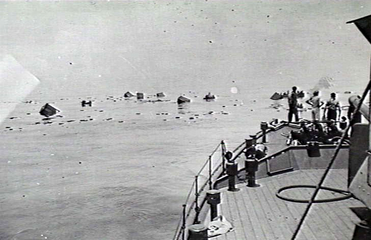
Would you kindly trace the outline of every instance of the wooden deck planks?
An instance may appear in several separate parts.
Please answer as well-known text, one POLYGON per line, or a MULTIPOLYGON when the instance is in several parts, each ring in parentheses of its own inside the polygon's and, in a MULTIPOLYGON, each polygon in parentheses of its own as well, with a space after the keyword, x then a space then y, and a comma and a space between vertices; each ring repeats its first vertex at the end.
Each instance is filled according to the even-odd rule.
POLYGON ((224 235, 222 235, 228 237, 224 239, 239 239, 237 235, 237 234, 239 231, 237 230, 236 232, 236 222, 241 221, 241 219, 238 219, 238 216, 235 211, 234 204, 234 199, 232 194, 228 194, 227 190, 222 193, 222 196, 228 196, 225 198, 223 197, 223 200, 226 200, 225 205, 224 203, 222 204, 223 212, 228 212, 227 216, 225 216, 228 221, 230 221, 235 230, 234 231, 224 235), (223 206, 226 206, 224 209, 223 206))
MULTIPOLYGON (((253 217, 256 215, 250 210, 249 211, 249 206, 247 202, 248 200, 246 197, 242 196, 243 204, 244 205, 245 217, 244 226, 245 232, 247 239, 251 239, 253 240, 257 239, 256 236, 256 231, 253 226, 254 222, 252 218, 253 217), (252 212, 251 214, 249 213, 252 212)), ((245 191, 245 189, 242 189, 242 191, 245 191)), ((243 194, 244 196, 244 193, 243 194)))
POLYGON ((266 217, 267 217, 267 213, 265 208, 265 211, 261 211, 261 209, 264 209, 260 201, 264 201, 265 200, 261 199, 259 195, 260 189, 254 188, 247 188, 248 191, 245 191, 246 195, 250 200, 249 204, 250 208, 248 209, 252 208, 258 218, 258 223, 254 224, 250 227, 254 228, 258 227, 255 225, 260 225, 260 226, 262 230, 262 235, 263 236, 258 239, 275 239, 274 232, 272 227, 266 217))
MULTIPOLYGON (((305 209, 305 205, 300 203, 289 202, 281 200, 294 214, 294 218, 295 222, 293 225, 294 226, 293 231, 293 233, 296 229, 296 228, 305 209)), ((310 183, 306 179, 302 179, 300 174, 299 173, 301 172, 294 172, 293 177, 289 178, 285 175, 279 183, 279 187, 277 187, 277 190, 282 187, 292 185, 296 185, 301 182, 302 180, 304 184, 308 184, 310 183)), ((315 228, 313 231, 313 226, 307 226, 305 225, 299 233, 298 239, 306 239, 310 240, 312 239, 316 239, 315 232, 315 228)), ((308 197, 302 193, 304 192, 300 191, 290 191, 290 196, 295 199, 304 199, 308 197)))
MULTIPOLYGON (((289 185, 306 184, 316 185, 323 173, 323 170, 302 170, 262 179, 258 181, 262 186, 258 188, 248 188, 243 184, 239 185, 240 192, 229 192, 223 189, 222 196, 223 200, 221 206, 221 212, 234 227, 234 231, 221 236, 212 238, 218 240, 244 240, 242 239, 255 240, 290 239, 307 205, 307 204, 289 202, 278 199, 275 195, 276 191, 281 187, 289 185)), ((353 221, 357 220, 356 216, 352 213, 349 207, 354 206, 363 206, 360 202, 354 199, 350 199, 336 202, 313 204, 312 208, 296 240, 335 239, 342 240, 350 239, 353 233, 354 225, 353 221)), ((346 189, 346 178, 347 174, 346 170, 337 170, 332 170, 324 185, 335 188, 346 189)), ((308 199, 314 189, 301 189, 297 191, 291 189, 289 193, 291 197, 303 199, 308 199)), ((328 191, 321 191, 318 197, 323 198, 335 197, 333 193, 328 191)))
POLYGON ((245 194, 240 197, 243 197, 245 199, 246 209, 248 209, 247 213, 250 218, 251 222, 251 225, 249 226, 250 230, 250 233, 252 233, 255 239, 265 239, 264 230, 261 228, 263 227, 261 222, 260 221, 259 217, 255 208, 254 203, 255 202, 252 202, 257 200, 252 197, 252 192, 248 193, 242 192, 245 193, 245 194))
POLYGON ((275 203, 271 197, 267 192, 267 188, 262 188, 260 192, 259 190, 260 196, 258 197, 262 199, 261 203, 263 208, 266 209, 266 217, 268 222, 271 222, 270 225, 272 227, 275 239, 282 240, 286 239, 284 236, 285 227, 287 228, 287 226, 284 227, 285 223, 285 222, 281 220, 284 220, 279 218, 280 215, 275 214, 280 211, 278 209, 275 204, 275 203), (276 224, 278 223, 283 223, 281 224, 276 224))
MULTIPOLYGON (((239 236, 240 239, 246 238, 247 239, 248 237, 246 232, 247 228, 246 223, 248 220, 249 216, 247 213, 246 208, 244 204, 244 198, 242 198, 238 195, 237 191, 235 194, 232 194, 234 198, 234 202, 236 209, 236 213, 238 216, 239 217, 238 221, 234 222, 236 223, 235 226, 239 231, 236 231, 236 232, 239 236)), ((241 194, 243 193, 238 193, 241 194)))
POLYGON ((278 188, 270 184, 265 188, 264 192, 266 192, 266 196, 272 201, 272 205, 276 216, 276 220, 282 228, 283 235, 287 240, 287 236, 291 236, 294 231, 296 221, 295 219, 297 214, 290 211, 284 201, 283 201, 275 196, 275 194, 278 188))
MULTIPOLYGON (((332 210, 340 204, 337 202, 332 202, 324 204, 317 204, 313 207, 315 214, 319 214, 321 212, 327 213, 320 216, 326 221, 326 225, 331 228, 334 238, 331 239, 351 239, 352 233, 354 226, 349 220, 349 215, 352 214, 348 207, 346 218, 345 220, 343 210, 337 208, 337 212, 332 210)), ((330 173, 325 181, 324 186, 331 187, 339 189, 346 189, 346 181, 338 180, 341 178, 331 177, 330 173)), ((321 191, 322 195, 326 195, 325 198, 331 198, 337 196, 328 191, 321 191)), ((317 173, 314 171, 307 171, 308 176, 312 178, 317 177, 317 173)), ((347 174, 346 170, 337 170, 337 173, 342 174, 347 174)))
MULTIPOLYGON (((312 205, 312 206, 305 222, 309 227, 314 227, 317 235, 321 236, 320 240, 321 239, 326 240, 332 240, 337 239, 335 234, 337 230, 336 231, 336 227, 328 216, 328 214, 322 214, 325 212, 321 212, 320 205, 316 203, 312 205)), ((308 170, 303 172, 303 178, 307 179, 312 185, 316 185, 320 180, 323 170, 321 170, 321 174, 317 174, 318 170, 308 170)), ((334 196, 330 196, 328 191, 320 191, 316 199, 323 199, 332 197, 334 196)), ((308 189, 308 195, 303 199, 310 199, 315 189, 308 189)), ((308 204, 303 204, 306 208, 308 204)), ((324 204, 326 203, 321 203, 324 204)))

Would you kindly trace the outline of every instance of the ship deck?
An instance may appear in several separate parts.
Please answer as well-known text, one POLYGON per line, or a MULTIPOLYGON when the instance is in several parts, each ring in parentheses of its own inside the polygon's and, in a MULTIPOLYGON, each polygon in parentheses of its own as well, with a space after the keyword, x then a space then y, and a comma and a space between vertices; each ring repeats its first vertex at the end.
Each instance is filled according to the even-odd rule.
MULTIPOLYGON (((224 216, 226 220, 232 224, 233 230, 225 234, 212 238, 216 240, 236 240, 291 239, 294 232, 307 205, 308 204, 291 202, 279 199, 275 194, 279 188, 290 185, 307 184, 316 185, 319 181, 325 169, 308 169, 306 170, 299 170, 265 178, 259 179, 258 183, 261 187, 253 188, 249 188, 243 183, 236 185, 241 190, 237 192, 227 191, 227 188, 220 189, 222 197, 222 202, 219 206, 219 214, 224 216)), ((350 209, 350 207, 363 207, 364 205, 359 201, 353 198, 344 200, 325 203, 314 203, 296 239, 305 240, 303 239, 316 240, 351 239, 355 227, 354 223, 359 221, 357 217, 350 209)), ((327 176, 323 186, 346 190, 347 188, 347 169, 332 169, 327 176)), ((301 188, 299 189, 291 189, 281 193, 286 196, 297 199, 309 199, 314 190, 301 188)), ((321 190, 315 199, 325 199, 340 196, 340 194, 328 191, 321 190)))

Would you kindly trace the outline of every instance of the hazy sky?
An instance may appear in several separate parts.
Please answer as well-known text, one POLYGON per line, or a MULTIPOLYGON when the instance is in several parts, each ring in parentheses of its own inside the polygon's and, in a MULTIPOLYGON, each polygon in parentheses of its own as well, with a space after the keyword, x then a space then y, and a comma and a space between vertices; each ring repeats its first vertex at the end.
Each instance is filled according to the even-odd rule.
POLYGON ((131 88, 147 88, 161 90, 170 85, 174 87, 188 87, 206 79, 217 79, 217 81, 228 81, 232 79, 240 81, 272 83, 285 88, 298 81, 312 83, 305 87, 310 87, 322 77, 328 76, 343 84, 351 82, 358 84, 367 80, 369 73, 369 44, 352 24, 345 24, 347 21, 371 14, 371 7, 367 1, 280 1, 274 0, 252 1, 205 0, 201 1, 93 1, 67 2, 58 1, 42 2, 0 2, 0 55, 11 54, 27 69, 39 78, 41 83, 37 91, 44 94, 59 93, 93 94, 98 90, 105 89, 113 94, 123 92, 131 88))

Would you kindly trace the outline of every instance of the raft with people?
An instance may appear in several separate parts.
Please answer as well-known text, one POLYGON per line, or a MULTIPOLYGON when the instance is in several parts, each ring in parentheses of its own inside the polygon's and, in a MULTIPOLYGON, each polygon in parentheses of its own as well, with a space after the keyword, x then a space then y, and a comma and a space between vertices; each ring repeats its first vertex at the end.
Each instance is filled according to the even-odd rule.
POLYGON ((216 98, 217 97, 209 92, 206 96, 205 94, 205 97, 203 99, 207 101, 215 100, 216 98))

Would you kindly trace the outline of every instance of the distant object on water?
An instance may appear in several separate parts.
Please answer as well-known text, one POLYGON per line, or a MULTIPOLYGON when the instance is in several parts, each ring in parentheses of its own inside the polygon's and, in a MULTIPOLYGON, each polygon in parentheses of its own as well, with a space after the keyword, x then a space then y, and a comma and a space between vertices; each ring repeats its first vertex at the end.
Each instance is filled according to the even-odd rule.
POLYGON ((213 95, 209 92, 206 96, 205 94, 204 100, 208 101, 211 100, 215 100, 216 99, 215 95, 213 95))
POLYGON ((60 110, 59 110, 53 106, 47 103, 41 108, 41 109, 39 113, 41 114, 39 115, 42 115, 46 117, 49 117, 54 115, 58 112, 60 112, 60 110))
POLYGON ((83 107, 88 106, 92 107, 92 101, 91 100, 89 101, 84 100, 81 102, 81 106, 83 107))
POLYGON ((310 88, 310 92, 313 92, 317 90, 317 91, 321 90, 328 89, 332 88, 334 85, 333 81, 334 82, 333 78, 329 77, 322 77, 315 85, 311 90, 310 88))
POLYGON ((158 98, 165 97, 165 94, 162 92, 158 93, 156 95, 158 98))
POLYGON ((136 96, 134 94, 129 91, 125 93, 124 96, 126 98, 130 98, 136 96))
POLYGON ((305 96, 305 95, 304 91, 300 91, 297 93, 297 97, 300 98, 304 98, 305 96))
POLYGON ((144 98, 144 93, 137 93, 137 99, 139 100, 143 100, 144 98))
POLYGON ((189 102, 192 101, 188 98, 184 96, 179 96, 181 97, 178 97, 177 102, 178 104, 187 103, 185 102, 189 102))
MULTIPOLYGON (((276 92, 269 98, 272 100, 280 100, 284 98, 287 98, 288 97, 288 93, 285 92, 281 93, 276 92)), ((304 91, 298 91, 297 93, 297 97, 300 98, 304 98, 305 96, 305 95, 304 91)))
POLYGON ((276 92, 269 98, 272 100, 280 100, 284 98, 283 94, 281 94, 277 92, 276 92))

